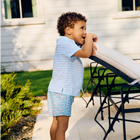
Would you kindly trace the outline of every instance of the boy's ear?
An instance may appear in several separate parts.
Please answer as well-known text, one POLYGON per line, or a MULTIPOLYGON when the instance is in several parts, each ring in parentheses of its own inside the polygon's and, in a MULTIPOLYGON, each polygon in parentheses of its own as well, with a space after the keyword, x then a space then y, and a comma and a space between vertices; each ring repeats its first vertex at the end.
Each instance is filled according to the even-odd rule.
POLYGON ((71 35, 71 28, 70 27, 66 27, 65 30, 65 34, 67 35, 71 35))

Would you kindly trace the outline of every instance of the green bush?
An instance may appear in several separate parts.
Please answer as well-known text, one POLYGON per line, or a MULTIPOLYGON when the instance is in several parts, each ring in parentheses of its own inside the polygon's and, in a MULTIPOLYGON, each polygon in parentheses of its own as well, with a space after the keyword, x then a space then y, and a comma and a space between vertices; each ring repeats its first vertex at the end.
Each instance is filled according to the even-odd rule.
POLYGON ((1 75, 1 138, 4 139, 7 137, 10 132, 10 128, 16 124, 21 118, 22 116, 26 116, 33 115, 33 116, 37 115, 40 111, 41 110, 37 108, 40 106, 40 100, 33 97, 33 95, 30 90, 30 86, 31 84, 29 80, 26 81, 28 82, 24 85, 20 85, 19 83, 15 83, 14 80, 16 78, 16 74, 14 73, 10 73, 12 74, 5 74, 1 75))

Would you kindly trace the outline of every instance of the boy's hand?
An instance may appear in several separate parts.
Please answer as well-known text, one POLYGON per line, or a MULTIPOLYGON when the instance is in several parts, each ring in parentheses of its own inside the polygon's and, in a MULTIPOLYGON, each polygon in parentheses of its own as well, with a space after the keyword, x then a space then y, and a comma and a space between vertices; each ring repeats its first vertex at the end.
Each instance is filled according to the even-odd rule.
POLYGON ((98 39, 97 35, 93 34, 93 44, 92 51, 91 55, 93 56, 97 54, 96 53, 97 48, 94 42, 97 42, 98 40, 98 39))
POLYGON ((96 52, 97 48, 94 42, 93 41, 93 45, 91 54, 92 56, 96 55, 96 52))
POLYGON ((97 42, 98 40, 98 39, 97 35, 93 34, 93 42, 97 42))
POLYGON ((94 42, 97 42, 98 41, 98 37, 94 34, 90 33, 87 33, 85 37, 85 41, 83 45, 82 49, 81 49, 74 53, 74 56, 84 58, 88 58, 92 55, 93 55, 97 54, 94 52, 98 49, 97 48, 94 42))

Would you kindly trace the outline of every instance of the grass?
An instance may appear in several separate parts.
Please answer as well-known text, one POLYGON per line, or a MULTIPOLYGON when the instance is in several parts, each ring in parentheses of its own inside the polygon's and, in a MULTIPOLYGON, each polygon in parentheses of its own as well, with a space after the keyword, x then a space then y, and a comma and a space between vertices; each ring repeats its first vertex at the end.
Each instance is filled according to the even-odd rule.
POLYGON ((32 91, 34 96, 40 96, 45 95, 42 93, 43 91, 46 95, 48 88, 48 86, 52 76, 52 70, 47 70, 49 71, 41 71, 25 72, 17 72, 17 78, 15 80, 17 83, 19 80, 19 84, 25 84, 27 81, 27 79, 30 79, 31 85, 31 89, 32 91))
MULTIPOLYGON (((31 89, 32 91, 34 96, 40 96, 44 95, 43 92, 46 94, 48 90, 48 86, 50 81, 52 77, 52 70, 47 70, 49 71, 41 71, 25 72, 17 72, 17 78, 15 80, 17 83, 19 80, 19 84, 25 84, 27 81, 27 79, 30 79, 31 85, 31 89)), ((90 78, 90 68, 85 68, 84 77, 83 88, 84 90, 90 78)), ((118 76, 116 80, 119 84, 121 82, 125 82, 124 80, 119 77, 118 76)), ((91 88, 92 87, 88 86, 87 91, 90 92, 91 92, 91 88)), ((111 72, 110 70, 107 70, 106 73, 111 72)), ((103 84, 106 82, 104 81, 101 83, 103 84)), ((96 82, 99 82, 97 81, 99 80, 95 79, 96 82)), ((103 93, 105 90, 107 89, 103 89, 103 93)))

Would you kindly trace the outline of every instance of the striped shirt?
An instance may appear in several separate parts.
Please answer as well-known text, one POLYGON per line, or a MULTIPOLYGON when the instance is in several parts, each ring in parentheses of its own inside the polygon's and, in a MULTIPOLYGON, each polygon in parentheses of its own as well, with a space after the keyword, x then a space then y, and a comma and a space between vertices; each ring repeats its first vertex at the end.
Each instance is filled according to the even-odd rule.
POLYGON ((75 43, 74 40, 67 38, 69 37, 61 36, 58 40, 57 38, 57 43, 54 57, 53 68, 53 73, 52 78, 49 85, 48 90, 49 91, 65 94, 73 96, 79 96, 80 94, 80 90, 82 89, 83 79, 84 69, 81 61, 80 58, 77 57, 73 55, 76 52, 80 49, 75 43))

